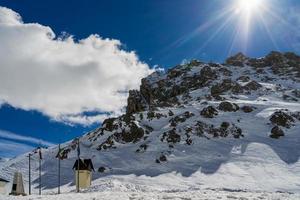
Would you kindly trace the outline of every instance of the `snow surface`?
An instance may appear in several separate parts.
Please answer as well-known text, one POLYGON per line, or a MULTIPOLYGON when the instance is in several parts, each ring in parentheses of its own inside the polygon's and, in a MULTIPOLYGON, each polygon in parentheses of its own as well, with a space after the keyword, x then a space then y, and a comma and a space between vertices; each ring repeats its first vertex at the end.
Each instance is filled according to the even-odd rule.
MULTIPOLYGON (((233 73, 232 78, 236 79, 240 76, 246 74, 253 80, 258 82, 264 87, 248 95, 237 95, 227 94, 223 95, 227 100, 240 106, 247 105, 256 107, 252 113, 245 113, 240 110, 234 113, 219 111, 219 115, 211 119, 204 118, 198 114, 203 108, 209 105, 218 106, 219 101, 210 101, 196 100, 209 92, 210 88, 206 87, 189 92, 190 100, 182 106, 166 108, 159 108, 157 112, 164 116, 159 119, 147 119, 147 111, 135 115, 138 126, 142 127, 151 126, 153 130, 146 139, 135 143, 116 144, 116 149, 98 151, 96 148, 114 133, 105 130, 103 135, 99 135, 96 130, 81 137, 81 158, 92 158, 96 171, 93 175, 92 187, 80 194, 75 194, 73 165, 76 158, 76 151, 71 151, 66 160, 61 161, 62 169, 62 195, 55 195, 57 188, 57 160, 55 156, 58 150, 56 146, 43 150, 44 159, 42 165, 42 180, 43 196, 35 196, 38 192, 38 155, 33 156, 32 164, 33 196, 27 197, 20 197, 0 196, 0 200, 25 199, 94 199, 245 199, 300 199, 300 123, 297 119, 290 128, 282 128, 286 135, 277 140, 269 137, 272 126, 268 118, 277 110, 286 109, 290 112, 300 111, 300 102, 283 100, 282 94, 287 93, 292 89, 300 89, 300 83, 292 80, 287 80, 272 74, 273 81, 264 82, 262 77, 249 67, 228 67, 233 73), (191 146, 184 144, 185 137, 184 130, 188 127, 194 127, 198 120, 218 127, 224 120, 233 123, 242 129, 244 137, 236 139, 231 136, 224 138, 208 138, 191 135, 193 142, 191 146), (161 134, 172 129, 169 121, 172 117, 168 116, 169 109, 177 116, 187 111, 192 112, 194 115, 176 127, 183 139, 171 149, 168 143, 161 142, 161 134), (156 164, 155 160, 162 154, 167 155, 168 162, 156 164), (136 151, 142 143, 149 145, 146 151, 138 153, 136 151), (106 173, 98 173, 97 169, 102 166, 107 167, 106 173), (144 115, 143 119, 139 119, 140 114, 144 115)), ((26 190, 28 186, 28 159, 25 154, 0 164, 0 176, 11 181, 14 171, 22 171, 26 190)), ((147 78, 153 83, 153 87, 157 87, 156 81, 167 78, 165 74, 155 73, 147 78)), ((188 73, 198 73, 203 66, 199 66, 188 73)), ((66 147, 70 145, 71 141, 61 145, 66 147)), ((180 83, 180 79, 176 77, 175 82, 180 83)), ((7 185, 8 191, 11 185, 7 185)), ((184 97, 180 96, 182 102, 184 97)))

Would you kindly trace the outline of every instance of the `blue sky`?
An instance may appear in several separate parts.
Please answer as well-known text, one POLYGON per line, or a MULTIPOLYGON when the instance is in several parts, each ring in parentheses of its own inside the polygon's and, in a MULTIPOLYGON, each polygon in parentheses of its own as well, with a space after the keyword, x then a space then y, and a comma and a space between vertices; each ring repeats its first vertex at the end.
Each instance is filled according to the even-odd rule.
POLYGON ((0 157, 11 157, 25 152, 38 145, 37 139, 43 140, 45 145, 56 144, 73 138, 97 127, 102 119, 111 114, 116 115, 122 113, 127 89, 138 88, 140 78, 150 73, 154 66, 158 66, 166 69, 187 60, 194 58, 206 61, 223 62, 228 56, 241 51, 250 56, 255 57, 263 56, 272 50, 300 52, 300 2, 296 0, 260 0, 264 3, 250 9, 242 7, 239 2, 244 0, 134 0, 125 1, 114 0, 64 1, 51 0, 37 1, 20 1, 2 0, 0 6, 11 9, 0 12, 0 27, 2 19, 4 25, 0 29, 0 40, 6 41, 7 48, 0 51, 5 59, 0 64, 1 72, 7 79, 0 83, 0 101, 2 105, 0 109, 0 157), (134 63, 133 70, 124 60, 134 63), (21 15, 22 21, 14 20, 18 18, 15 13, 21 15), (14 26, 5 26, 12 20, 14 26), (42 35, 52 35, 49 40, 42 35), (103 81, 97 80, 97 72, 103 81), (93 33, 100 36, 90 38, 93 33), (47 67, 42 64, 41 60, 47 63, 47 67), (8 48, 12 53, 6 55, 8 48), (28 56, 28 52, 36 52, 28 56), (18 144, 20 148, 12 148, 18 144), (119 75, 114 71, 120 71, 119 75))

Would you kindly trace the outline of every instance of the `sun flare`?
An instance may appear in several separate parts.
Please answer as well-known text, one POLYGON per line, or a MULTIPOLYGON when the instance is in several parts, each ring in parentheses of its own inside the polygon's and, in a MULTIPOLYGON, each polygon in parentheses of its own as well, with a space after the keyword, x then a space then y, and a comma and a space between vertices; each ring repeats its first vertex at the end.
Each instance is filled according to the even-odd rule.
POLYGON ((263 4, 263 0, 237 0, 236 5, 236 11, 237 13, 250 14, 254 12, 255 12, 259 11, 263 4))

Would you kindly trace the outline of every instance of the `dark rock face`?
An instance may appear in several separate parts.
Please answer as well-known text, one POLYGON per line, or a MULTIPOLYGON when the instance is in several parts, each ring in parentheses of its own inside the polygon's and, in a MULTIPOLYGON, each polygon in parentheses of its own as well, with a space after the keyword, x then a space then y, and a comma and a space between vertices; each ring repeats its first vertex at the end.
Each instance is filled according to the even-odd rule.
POLYGON ((170 116, 174 116, 174 113, 170 110, 169 109, 168 115, 170 116))
POLYGON ((180 135, 176 133, 176 129, 173 129, 167 132, 163 133, 161 140, 162 142, 166 141, 168 143, 174 143, 172 144, 179 143, 181 141, 181 137, 180 135))
POLYGON ((265 65, 270 66, 273 72, 273 73, 281 75, 288 75, 291 73, 292 73, 296 72, 298 77, 300 77, 300 57, 297 55, 293 53, 287 52, 289 53, 285 53, 275 52, 274 51, 265 57, 265 65))
POLYGON ((253 107, 251 106, 243 106, 241 109, 246 113, 251 113, 253 111, 253 107))
POLYGON ((240 76, 237 80, 239 81, 246 82, 250 81, 250 77, 248 76, 240 76))
POLYGON ((278 111, 276 112, 271 116, 270 121, 274 124, 288 128, 292 125, 294 121, 293 117, 292 117, 286 113, 282 111, 278 111))
POLYGON ((233 82, 229 79, 224 79, 222 83, 215 85, 211 87, 211 94, 212 96, 216 96, 228 91, 232 88, 233 84, 233 82))
POLYGON ((171 126, 176 127, 178 123, 182 123, 184 122, 189 118, 194 116, 194 114, 188 111, 186 111, 186 112, 182 114, 170 119, 169 121, 171 124, 171 126))
POLYGON ((257 90, 263 86, 255 81, 251 81, 251 82, 245 85, 244 88, 245 89, 249 91, 252 90, 257 90))
POLYGON ((113 132, 106 140, 97 147, 97 150, 105 150, 111 148, 115 148, 115 143, 131 143, 129 142, 135 143, 141 140, 143 137, 146 131, 145 132, 143 128, 137 126, 134 120, 133 116, 124 115, 116 119, 108 119, 107 123, 111 129, 107 131, 106 127, 103 127, 99 132, 103 134, 103 131, 106 131, 113 132))
POLYGON ((205 83, 206 82, 210 80, 213 80, 217 78, 217 74, 216 71, 211 68, 212 67, 207 66, 205 67, 203 67, 200 72, 200 77, 201 75, 202 81, 203 79, 205 83))
POLYGON ((147 108, 147 103, 146 103, 144 98, 141 93, 137 90, 132 90, 130 91, 129 92, 129 96, 127 100, 127 108, 126 113, 129 114, 130 114, 143 111, 147 108))
POLYGON ((160 155, 158 159, 157 158, 155 162, 157 163, 166 162, 167 161, 167 157, 166 156, 162 154, 163 155, 160 155))
POLYGON ((104 173, 106 170, 106 168, 102 166, 98 168, 98 172, 100 173, 104 173))
POLYGON ((221 102, 219 106, 218 105, 218 109, 223 111, 226 112, 237 112, 235 111, 239 110, 239 106, 237 104, 228 102, 224 101, 226 102, 221 102))
POLYGON ((140 140, 144 135, 144 130, 136 125, 135 123, 132 123, 129 125, 130 131, 128 132, 124 130, 120 133, 116 134, 115 140, 119 142, 123 142, 124 141, 126 143, 132 142, 134 143, 140 140))
POLYGON ((109 119, 105 119, 103 122, 103 126, 102 124, 103 129, 108 131, 112 131, 117 128, 116 124, 114 124, 114 121, 117 119, 115 118, 107 118, 109 119))
POLYGON ((195 130, 193 130, 197 136, 209 138, 210 137, 227 137, 231 135, 232 136, 235 138, 237 138, 244 137, 244 135, 242 133, 242 129, 238 127, 234 124, 230 124, 229 122, 222 122, 220 126, 221 127, 215 127, 214 125, 203 123, 205 122, 198 121, 196 125, 195 126, 195 130))
MULTIPOLYGON (((300 101, 300 90, 293 88, 292 84, 282 83, 293 76, 292 81, 298 82, 296 74, 300 77, 300 56, 290 53, 273 52, 264 58, 251 59, 240 53, 227 59, 226 64, 204 63, 194 60, 189 63, 179 65, 165 73, 157 72, 141 80, 140 90, 130 90, 127 101, 126 114, 117 118, 105 119, 101 127, 85 136, 90 143, 86 143, 100 151, 118 148, 123 145, 133 147, 129 149, 136 152, 135 156, 152 155, 151 161, 161 163, 168 161, 169 155, 183 148, 188 148, 187 145, 193 145, 195 149, 199 143, 196 139, 221 141, 225 138, 244 138, 243 132, 251 134, 251 127, 247 126, 248 119, 254 117, 256 113, 248 114, 255 110, 260 111, 269 106, 264 104, 254 107, 255 103, 243 106, 238 113, 239 106, 231 101, 241 102, 248 97, 250 102, 259 96, 263 97, 276 92, 275 96, 287 101, 300 101), (198 113, 194 112, 200 107, 204 108, 198 113), (277 87, 269 87, 265 83, 269 83, 277 87), (276 78, 281 80, 276 85, 276 78), (223 113, 225 112, 237 112, 235 113, 223 113), (228 116, 238 115, 232 118, 228 116), (220 104, 215 107, 215 103, 220 104), (191 110, 192 112, 181 110, 191 110)), ((270 138, 280 138, 289 133, 287 128, 294 124, 298 128, 300 117, 300 112, 291 112, 283 110, 274 113, 269 119, 272 123, 270 138)), ((76 141, 62 149, 57 156, 63 159, 68 157, 68 153, 76 150, 76 141)), ((103 173, 111 168, 98 165, 98 172, 103 173)), ((270 124, 263 119, 260 125, 268 126, 270 124)))
POLYGON ((285 135, 283 131, 279 126, 276 126, 272 128, 270 137, 276 139, 277 139, 285 135))
POLYGON ((160 161, 162 162, 166 162, 167 161, 167 157, 165 155, 161 155, 159 158, 160 161))
POLYGON ((245 54, 239 53, 231 57, 226 60, 226 64, 236 66, 243 66, 245 61, 248 59, 250 59, 244 55, 245 54))
POLYGON ((208 107, 202 109, 202 111, 200 113, 203 117, 208 118, 212 118, 217 115, 218 115, 218 111, 212 106, 208 106, 208 107))

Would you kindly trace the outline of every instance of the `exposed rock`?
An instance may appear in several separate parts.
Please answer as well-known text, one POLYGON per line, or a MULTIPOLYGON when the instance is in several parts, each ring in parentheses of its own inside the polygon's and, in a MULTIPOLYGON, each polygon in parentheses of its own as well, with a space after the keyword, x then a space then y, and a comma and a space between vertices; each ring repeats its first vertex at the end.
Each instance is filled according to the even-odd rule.
POLYGON ((270 137, 273 138, 278 139, 280 137, 285 135, 283 131, 279 126, 276 126, 272 128, 270 137))
POLYGON ((109 131, 113 131, 113 130, 118 128, 118 125, 114 124, 114 120, 115 122, 116 118, 107 118, 109 119, 105 119, 103 122, 103 123, 102 127, 106 130, 109 131))
POLYGON ((232 93, 235 94, 240 94, 244 92, 244 89, 240 84, 236 83, 232 88, 232 93))
POLYGON ((206 66, 202 68, 200 72, 200 77, 201 75, 202 80, 206 81, 205 82, 209 80, 213 80, 217 78, 217 74, 215 70, 208 66, 206 66))
POLYGON ((219 84, 217 84, 211 87, 211 94, 212 96, 216 96, 221 94, 225 92, 230 90, 234 84, 233 83, 230 79, 226 79, 224 80, 223 81, 223 82, 219 84))
POLYGON ((132 142, 135 143, 141 139, 144 135, 144 130, 136 125, 137 124, 133 123, 128 127, 130 127, 130 131, 128 132, 124 130, 123 130, 121 134, 117 134, 114 136, 118 137, 116 139, 116 141, 124 141, 126 143, 132 142))
POLYGON ((239 106, 237 104, 228 102, 224 101, 226 102, 221 102, 218 107, 218 109, 223 111, 226 112, 237 112, 235 111, 239 110, 239 106))
POLYGON ((102 166, 98 168, 98 172, 103 173, 106 171, 106 167, 102 166))
POLYGON ((182 114, 170 119, 169 121, 171 124, 171 126, 176 127, 176 126, 178 123, 182 123, 184 122, 189 118, 193 116, 194 116, 194 114, 188 111, 187 111, 182 114))
POLYGON ((286 113, 282 111, 278 111, 276 112, 271 116, 270 121, 274 124, 288 128, 292 125, 294 121, 293 117, 292 117, 286 113))
POLYGON ((126 113, 129 114, 130 114, 143 111, 147 108, 147 103, 141 93, 137 90, 130 90, 129 92, 129 96, 127 100, 127 108, 126 113))
POLYGON ((249 113, 253 111, 253 107, 251 106, 244 106, 241 108, 245 113, 249 113))
POLYGON ((181 70, 177 68, 174 68, 168 71, 168 78, 170 79, 178 77, 183 74, 181 70))
POLYGON ((170 110, 169 109, 168 115, 170 116, 174 116, 174 113, 170 110))
POLYGON ((187 64, 189 68, 190 67, 199 66, 201 63, 202 65, 202 62, 198 60, 194 59, 192 60, 187 64))
POLYGON ((165 155, 161 155, 159 158, 160 161, 162 162, 166 162, 167 161, 167 157, 165 155))
POLYGON ((218 111, 212 106, 208 106, 208 107, 202 109, 202 111, 200 113, 203 117, 208 118, 212 118, 217 115, 218 115, 218 111))
POLYGON ((231 76, 232 75, 232 71, 231 71, 228 69, 224 67, 221 67, 218 71, 224 75, 225 76, 231 76))
POLYGON ((244 88, 245 89, 250 91, 251 90, 257 90, 263 86, 255 81, 251 81, 251 82, 245 85, 244 88))
POLYGON ((243 54, 241 53, 239 53, 231 57, 226 60, 226 64, 236 66, 243 66, 245 61, 249 58, 247 57, 243 54))
POLYGON ((284 94, 283 93, 282 97, 284 100, 289 101, 293 101, 297 102, 298 100, 298 99, 288 95, 284 94))
POLYGON ((158 157, 160 158, 157 158, 155 162, 157 163, 166 162, 167 161, 167 157, 164 155, 162 154, 158 157))
POLYGON ((164 132, 161 139, 162 142, 167 141, 165 142, 172 143, 177 143, 181 141, 181 137, 180 135, 176 133, 176 129, 173 129, 167 132, 164 132))
POLYGON ((246 82, 250 81, 250 77, 248 76, 240 76, 237 80, 239 81, 246 82))

